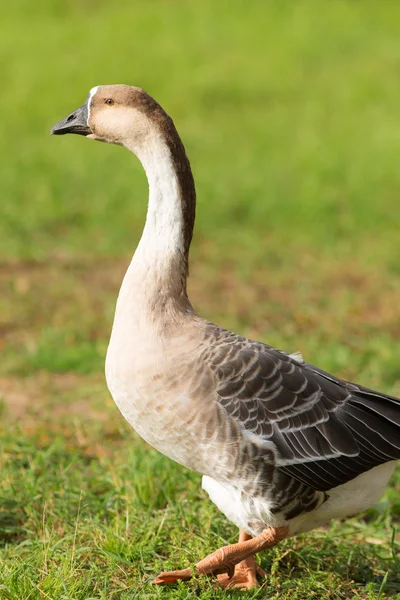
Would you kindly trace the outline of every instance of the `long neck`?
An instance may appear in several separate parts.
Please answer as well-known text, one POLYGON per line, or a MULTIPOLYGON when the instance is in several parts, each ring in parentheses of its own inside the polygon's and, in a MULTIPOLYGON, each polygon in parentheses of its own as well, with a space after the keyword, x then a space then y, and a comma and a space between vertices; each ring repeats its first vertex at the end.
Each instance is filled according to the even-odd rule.
POLYGON ((193 232, 196 199, 194 183, 189 161, 182 143, 171 121, 169 130, 155 134, 140 148, 131 148, 141 161, 147 175, 149 186, 149 201, 145 228, 129 269, 124 284, 135 289, 134 293, 140 295, 143 305, 147 302, 148 308, 159 312, 168 304, 174 303, 186 309, 190 306, 186 291, 186 284, 188 273, 188 255, 193 232))

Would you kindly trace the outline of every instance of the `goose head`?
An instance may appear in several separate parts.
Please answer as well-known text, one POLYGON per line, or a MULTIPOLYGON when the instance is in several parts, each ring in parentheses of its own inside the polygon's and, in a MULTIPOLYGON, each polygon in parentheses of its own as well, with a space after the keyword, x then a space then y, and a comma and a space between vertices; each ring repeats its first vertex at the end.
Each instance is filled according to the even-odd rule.
MULTIPOLYGON (((103 85, 91 89, 84 104, 54 126, 50 132, 55 135, 74 133, 91 139, 123 146, 135 154, 143 165, 149 184, 148 216, 144 233, 144 239, 151 239, 147 246, 160 248, 159 255, 164 259, 168 250, 172 256, 171 261, 178 263, 179 279, 186 295, 186 281, 188 266, 188 254, 192 236, 195 217, 196 193, 191 167, 182 142, 172 120, 157 102, 141 88, 124 85, 103 85)), ((164 271, 169 273, 171 269, 164 266, 164 271)), ((146 246, 144 241, 141 248, 146 246)))
POLYGON ((51 130, 51 134, 60 135, 71 133, 85 136, 90 139, 120 145, 134 149, 139 146, 147 144, 153 136, 170 127, 170 119, 157 102, 143 90, 137 87, 125 85, 102 85, 91 89, 84 104, 56 124, 51 130))

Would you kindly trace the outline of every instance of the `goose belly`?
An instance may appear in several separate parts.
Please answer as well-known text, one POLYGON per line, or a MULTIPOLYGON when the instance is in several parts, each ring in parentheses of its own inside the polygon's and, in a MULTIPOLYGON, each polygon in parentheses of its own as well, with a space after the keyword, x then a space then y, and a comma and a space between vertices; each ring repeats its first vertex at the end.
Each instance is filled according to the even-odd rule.
POLYGON ((381 496, 396 465, 397 461, 391 461, 378 466, 348 482, 329 491, 327 500, 317 508, 286 521, 282 513, 271 512, 274 505, 272 497, 268 498, 268 494, 263 496, 250 496, 244 493, 243 488, 239 482, 231 483, 221 483, 208 476, 203 477, 202 486, 212 500, 226 517, 241 529, 252 535, 258 535, 266 528, 287 525, 291 536, 306 532, 329 523, 333 519, 341 519, 356 515, 373 505, 381 496))
POLYGON ((290 531, 292 535, 309 531, 314 528, 324 525, 333 519, 343 519, 352 516, 354 516, 375 504, 383 493, 398 461, 391 461, 377 466, 342 485, 327 491, 328 499, 314 511, 300 515, 290 522, 290 531))
POLYGON ((211 500, 228 519, 240 529, 253 536, 259 535, 264 530, 269 527, 279 527, 286 524, 285 520, 282 514, 273 514, 272 509, 274 505, 273 501, 267 495, 263 496, 251 496, 243 492, 243 487, 238 481, 234 484, 227 482, 222 483, 208 476, 203 476, 202 481, 202 486, 209 496, 211 500))

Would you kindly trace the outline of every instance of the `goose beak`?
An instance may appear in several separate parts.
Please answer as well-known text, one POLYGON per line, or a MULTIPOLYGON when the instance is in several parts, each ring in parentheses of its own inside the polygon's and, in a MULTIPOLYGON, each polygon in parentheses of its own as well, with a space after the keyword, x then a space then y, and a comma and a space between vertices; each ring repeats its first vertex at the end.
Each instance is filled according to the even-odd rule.
POLYGON ((51 130, 51 135, 62 135, 70 133, 86 136, 92 133, 92 132, 88 125, 88 111, 87 102, 80 107, 64 119, 55 124, 51 130))

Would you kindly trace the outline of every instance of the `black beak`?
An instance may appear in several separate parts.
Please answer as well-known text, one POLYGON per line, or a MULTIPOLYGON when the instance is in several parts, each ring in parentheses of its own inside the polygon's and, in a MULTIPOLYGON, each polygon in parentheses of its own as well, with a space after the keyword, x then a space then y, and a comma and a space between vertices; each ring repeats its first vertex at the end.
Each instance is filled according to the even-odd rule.
POLYGON ((87 103, 85 103, 75 111, 69 115, 69 116, 55 124, 51 130, 51 134, 58 135, 62 135, 70 133, 86 136, 92 133, 92 132, 88 125, 88 110, 87 103))

